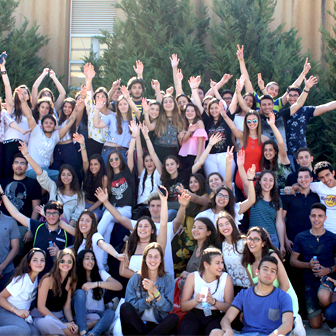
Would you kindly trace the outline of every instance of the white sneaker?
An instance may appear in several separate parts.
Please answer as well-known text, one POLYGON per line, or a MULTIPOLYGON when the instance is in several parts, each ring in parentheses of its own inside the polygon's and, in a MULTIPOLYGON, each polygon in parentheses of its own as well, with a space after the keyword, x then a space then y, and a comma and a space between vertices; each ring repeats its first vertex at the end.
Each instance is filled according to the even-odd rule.
POLYGON ((330 332, 335 333, 336 333, 336 327, 332 328, 329 328, 330 332))
POLYGON ((306 336, 306 331, 304 326, 303 323, 301 316, 298 314, 295 318, 294 320, 294 324, 295 326, 292 332, 295 336, 306 336))

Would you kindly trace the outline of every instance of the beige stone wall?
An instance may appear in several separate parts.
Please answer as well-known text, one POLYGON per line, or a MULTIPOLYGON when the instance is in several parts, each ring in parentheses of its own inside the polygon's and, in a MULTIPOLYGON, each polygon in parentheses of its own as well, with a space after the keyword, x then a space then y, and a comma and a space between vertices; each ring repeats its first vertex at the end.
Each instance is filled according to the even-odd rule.
MULTIPOLYGON (((41 54, 59 75, 66 75, 62 83, 66 85, 68 79, 69 41, 70 19, 70 0, 21 0, 15 14, 18 27, 22 24, 24 15, 32 23, 35 19, 40 26, 39 32, 48 35, 50 39, 49 44, 41 50, 41 54)), ((289 29, 295 27, 302 38, 302 49, 304 53, 310 50, 314 58, 318 60, 322 58, 323 43, 319 28, 322 26, 326 27, 328 31, 332 32, 331 25, 335 23, 327 12, 320 9, 333 10, 334 0, 278 0, 274 20, 271 25, 273 28, 286 21, 285 29, 289 29)), ((192 0, 196 5, 202 2, 208 6, 209 10, 209 17, 213 17, 211 6, 213 0, 192 0)), ((124 17, 122 12, 118 9, 117 14, 121 19, 124 17)), ((206 45, 210 47, 209 40, 206 45)))
POLYGON ((31 26, 35 20, 40 27, 38 31, 41 34, 47 35, 50 39, 49 43, 41 51, 41 55, 50 65, 57 74, 64 75, 63 84, 66 85, 67 81, 68 68, 69 50, 70 13, 70 0, 20 0, 20 4, 15 12, 16 22, 17 27, 21 27, 25 16, 30 22, 31 26))

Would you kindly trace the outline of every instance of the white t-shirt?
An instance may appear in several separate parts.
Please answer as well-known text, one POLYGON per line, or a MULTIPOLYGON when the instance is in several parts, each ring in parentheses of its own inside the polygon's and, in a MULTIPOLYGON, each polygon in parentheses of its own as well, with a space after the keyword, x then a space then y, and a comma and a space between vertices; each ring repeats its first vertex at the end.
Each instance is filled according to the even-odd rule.
MULTIPOLYGON (((211 220, 216 228, 216 222, 218 215, 213 212, 211 208, 199 213, 195 218, 195 220, 201 217, 205 217, 211 220)), ((240 207, 241 203, 239 202, 237 203, 236 203, 234 207, 235 215, 235 222, 238 229, 239 227, 241 219, 242 221, 243 215, 244 214, 239 214, 240 207)))
POLYGON ((104 301, 103 297, 99 300, 97 300, 93 299, 93 291, 94 290, 90 289, 86 292, 86 306, 87 310, 102 311, 104 311, 104 301))
MULTIPOLYGON (((29 153, 36 163, 41 167, 49 167, 51 158, 56 145, 60 140, 58 131, 53 132, 50 138, 46 137, 42 129, 37 125, 33 130, 30 135, 30 140, 28 146, 29 153)), ((29 164, 29 170, 31 167, 29 164)))
POLYGON ((310 184, 310 188, 313 192, 317 193, 320 199, 320 202, 324 204, 326 206, 327 210, 326 212, 327 218, 324 224, 324 228, 329 231, 335 234, 336 234, 336 186, 332 188, 327 187, 323 182, 314 182, 310 184))
POLYGON ((155 168, 153 179, 153 188, 152 186, 152 182, 151 175, 147 175, 147 177, 145 183, 145 189, 143 193, 143 181, 146 169, 143 169, 143 170, 139 177, 140 182, 139 183, 137 204, 140 204, 146 202, 151 194, 151 193, 156 192, 156 187, 161 184, 161 179, 160 181, 161 176, 155 168))
MULTIPOLYGON (((29 140, 30 134, 28 133, 24 135, 20 132, 12 128, 7 126, 5 129, 4 140, 18 139, 23 140, 27 143, 29 143, 29 140)), ((17 121, 18 124, 22 129, 27 130, 29 129, 28 119, 24 116, 21 117, 21 122, 19 122, 17 121)), ((14 119, 15 119, 14 115, 14 111, 13 113, 9 115, 14 119)), ((6 113, 5 111, 2 113, 6 113)))
POLYGON ((7 286, 6 288, 11 295, 7 300, 11 304, 17 308, 22 309, 29 310, 32 302, 36 298, 38 283, 37 276, 33 284, 28 274, 25 274, 20 280, 16 282, 18 277, 14 278, 7 286))
MULTIPOLYGON (((171 242, 173 239, 175 235, 173 228, 173 222, 168 222, 167 225, 167 241, 165 251, 164 261, 165 263, 165 271, 168 272, 174 279, 174 267, 172 251, 172 247, 171 242)), ((154 223, 157 229, 156 233, 158 236, 160 225, 160 223, 154 223)), ((132 220, 131 219, 132 226, 134 230, 134 228, 137 222, 138 221, 132 220)))

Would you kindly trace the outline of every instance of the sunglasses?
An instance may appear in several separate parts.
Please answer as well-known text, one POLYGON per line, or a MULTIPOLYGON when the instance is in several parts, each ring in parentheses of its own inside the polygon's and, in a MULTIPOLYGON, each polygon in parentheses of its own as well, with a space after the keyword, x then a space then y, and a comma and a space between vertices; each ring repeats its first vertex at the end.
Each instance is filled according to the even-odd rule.
POLYGON ((256 238, 248 237, 247 236, 247 241, 250 242, 258 243, 261 239, 262 238, 254 237, 256 238))
POLYGON ((61 264, 63 264, 68 263, 69 265, 73 264, 73 261, 71 260, 67 260, 67 261, 63 259, 62 259, 58 262, 61 264))
POLYGON ((227 200, 230 198, 228 195, 225 195, 221 193, 220 193, 216 195, 218 196, 216 197, 227 200))
POLYGON ((45 213, 46 217, 58 217, 59 216, 59 212, 47 212, 45 213))
POLYGON ((120 161, 119 160, 119 159, 117 156, 115 159, 111 158, 110 157, 109 162, 111 162, 111 163, 115 161, 116 162, 120 161))
POLYGON ((253 123, 255 124, 259 121, 257 119, 249 120, 251 119, 247 120, 247 124, 252 124, 253 123))

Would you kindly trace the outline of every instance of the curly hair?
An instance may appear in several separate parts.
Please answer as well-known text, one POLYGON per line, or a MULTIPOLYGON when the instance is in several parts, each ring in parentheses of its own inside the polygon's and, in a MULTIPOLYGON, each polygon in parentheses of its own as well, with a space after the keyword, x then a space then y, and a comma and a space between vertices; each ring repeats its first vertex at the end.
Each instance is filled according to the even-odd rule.
POLYGON ((74 248, 76 254, 83 241, 84 237, 79 227, 79 223, 83 215, 88 215, 91 219, 91 228, 87 236, 86 241, 85 248, 87 249, 91 249, 92 247, 92 237, 97 231, 97 225, 98 227, 97 218, 95 214, 95 213, 89 210, 85 209, 80 215, 78 219, 75 231, 75 235, 74 248))
POLYGON ((209 202, 209 208, 214 209, 216 208, 216 198, 219 193, 223 190, 227 191, 229 195, 229 201, 225 208, 223 209, 226 211, 235 219, 235 197, 232 191, 228 187, 224 186, 221 187, 211 194, 209 202))

